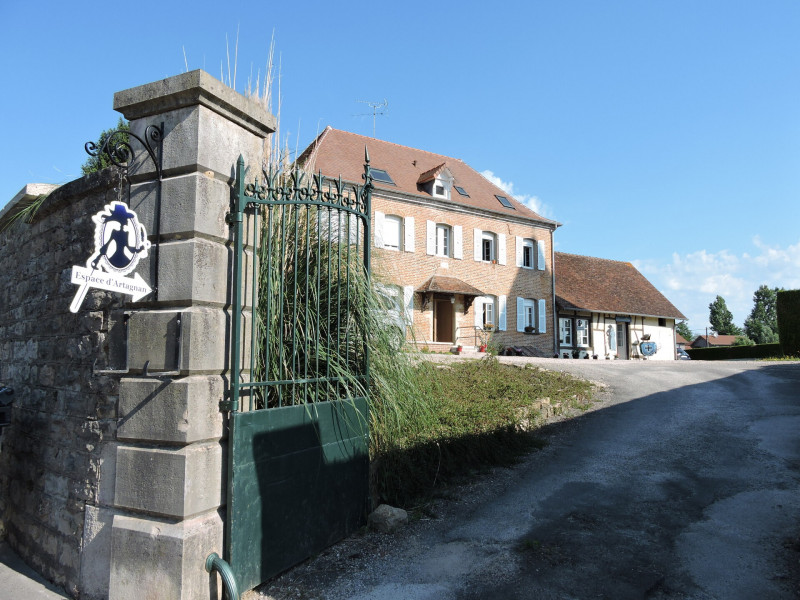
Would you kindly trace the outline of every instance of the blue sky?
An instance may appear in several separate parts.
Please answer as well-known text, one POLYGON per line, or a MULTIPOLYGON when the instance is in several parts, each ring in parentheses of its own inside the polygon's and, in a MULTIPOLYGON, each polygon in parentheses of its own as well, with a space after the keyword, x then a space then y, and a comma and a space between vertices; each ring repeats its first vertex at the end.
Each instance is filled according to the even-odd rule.
POLYGON ((557 250, 631 262, 688 317, 692 330, 707 326, 709 303, 720 293, 741 325, 752 307, 752 294, 760 284, 800 289, 800 29, 800 4, 796 0, 718 1, 416 2, 194 2, 190 4, 144 1, 134 3, 52 2, 0 2, 5 85, 0 101, 4 137, 0 153, 0 206, 29 182, 65 183, 80 175, 84 143, 115 123, 113 92, 198 68, 227 79, 226 35, 232 68, 238 29, 236 88, 243 92, 249 75, 264 71, 273 30, 280 63, 281 127, 290 147, 303 149, 325 125, 372 136, 371 102, 388 101, 388 113, 377 117, 376 137, 463 159, 540 212, 564 224, 556 233, 557 250))

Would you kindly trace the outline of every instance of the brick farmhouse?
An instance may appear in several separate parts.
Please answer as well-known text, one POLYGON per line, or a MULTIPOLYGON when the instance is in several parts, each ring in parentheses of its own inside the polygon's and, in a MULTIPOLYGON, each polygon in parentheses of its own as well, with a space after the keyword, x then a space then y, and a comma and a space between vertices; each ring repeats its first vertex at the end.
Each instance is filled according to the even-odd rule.
POLYGON ((305 170, 355 183, 362 183, 365 147, 369 153, 374 181, 372 220, 373 273, 383 291, 407 324, 406 336, 421 348, 446 352, 456 347, 478 348, 487 343, 497 350, 543 357, 629 359, 642 357, 642 342, 654 342, 656 351, 649 359, 676 359, 675 322, 685 318, 631 263, 554 252, 553 233, 561 225, 532 211, 459 159, 354 134, 327 127, 297 160, 305 170))
POLYGON ((553 231, 560 225, 533 212, 459 159, 337 130, 327 127, 297 160, 306 170, 356 183, 362 183, 365 146, 369 153, 375 187, 372 205, 372 258, 374 275, 393 298, 409 325, 407 334, 419 347, 445 352, 459 345, 468 348, 487 343, 500 350, 511 347, 525 350, 527 354, 551 357, 554 353, 554 306, 553 231))

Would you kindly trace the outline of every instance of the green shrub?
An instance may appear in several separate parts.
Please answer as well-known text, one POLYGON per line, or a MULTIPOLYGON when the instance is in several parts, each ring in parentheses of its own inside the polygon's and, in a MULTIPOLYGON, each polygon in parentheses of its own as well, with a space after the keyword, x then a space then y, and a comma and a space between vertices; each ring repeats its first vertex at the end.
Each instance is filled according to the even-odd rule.
POLYGON ((778 291, 776 305, 780 345, 785 356, 800 356, 800 290, 778 291))

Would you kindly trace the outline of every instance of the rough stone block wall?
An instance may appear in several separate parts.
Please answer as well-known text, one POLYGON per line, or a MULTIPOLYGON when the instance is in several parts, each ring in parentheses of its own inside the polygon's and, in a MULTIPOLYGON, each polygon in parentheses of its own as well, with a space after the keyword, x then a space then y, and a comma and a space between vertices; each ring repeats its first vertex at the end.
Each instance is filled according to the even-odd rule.
POLYGON ((12 424, 4 430, 0 455, 0 513, 8 543, 35 569, 74 595, 78 595, 85 508, 100 503, 101 478, 105 476, 103 451, 105 441, 116 438, 118 381, 114 377, 93 374, 93 364, 105 368, 108 354, 107 334, 115 312, 122 307, 120 295, 91 289, 80 312, 74 315, 68 309, 78 287, 70 283, 72 265, 84 265, 94 248, 94 226, 91 216, 117 197, 114 188, 118 180, 111 169, 66 184, 47 197, 32 224, 17 223, 0 234, 0 383, 14 387, 12 424))

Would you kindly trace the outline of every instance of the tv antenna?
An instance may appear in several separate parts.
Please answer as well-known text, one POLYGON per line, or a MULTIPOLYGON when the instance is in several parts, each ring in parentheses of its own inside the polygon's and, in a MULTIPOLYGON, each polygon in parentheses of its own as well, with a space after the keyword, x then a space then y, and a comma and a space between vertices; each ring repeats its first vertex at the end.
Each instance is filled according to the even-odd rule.
MULTIPOLYGON (((376 115, 384 115, 388 113, 388 102, 385 98, 382 103, 378 103, 358 100, 357 102, 362 103, 369 105, 372 109, 373 125, 373 138, 375 137, 376 119, 376 115), (386 109, 380 111, 380 113, 378 109, 386 109)), ((369 116, 368 112, 353 116, 369 116)))

